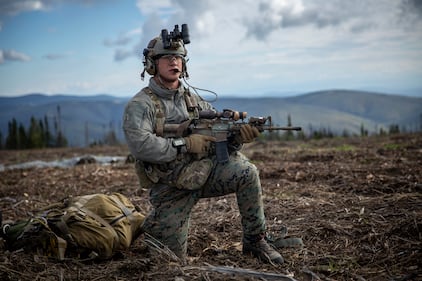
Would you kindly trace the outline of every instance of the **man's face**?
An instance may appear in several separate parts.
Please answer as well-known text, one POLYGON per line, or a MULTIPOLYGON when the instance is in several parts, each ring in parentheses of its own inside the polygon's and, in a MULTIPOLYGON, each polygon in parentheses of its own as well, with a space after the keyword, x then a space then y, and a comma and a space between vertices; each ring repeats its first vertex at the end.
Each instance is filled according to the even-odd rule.
POLYGON ((167 82, 173 82, 178 80, 182 72, 182 68, 183 64, 182 60, 182 56, 178 55, 164 55, 158 59, 157 65, 158 69, 158 73, 161 77, 163 79, 167 82))

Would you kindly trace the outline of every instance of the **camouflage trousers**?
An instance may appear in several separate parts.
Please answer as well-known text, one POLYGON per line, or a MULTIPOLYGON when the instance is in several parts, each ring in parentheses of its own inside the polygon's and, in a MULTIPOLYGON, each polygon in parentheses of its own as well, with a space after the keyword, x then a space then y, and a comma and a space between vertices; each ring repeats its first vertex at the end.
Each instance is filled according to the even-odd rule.
POLYGON ((262 198, 262 192, 258 170, 244 155, 239 152, 235 152, 231 154, 228 162, 223 164, 214 163, 213 170, 205 184, 201 189, 195 190, 188 190, 180 189, 162 184, 155 184, 150 191, 150 201, 153 207, 152 211, 148 214, 143 226, 143 230, 157 239, 167 246, 178 256, 184 260, 187 252, 187 240, 189 228, 189 223, 191 211, 194 205, 202 198, 216 197, 226 195, 232 193, 236 193, 237 202, 240 214, 244 237, 260 235, 265 232, 265 219, 262 198))

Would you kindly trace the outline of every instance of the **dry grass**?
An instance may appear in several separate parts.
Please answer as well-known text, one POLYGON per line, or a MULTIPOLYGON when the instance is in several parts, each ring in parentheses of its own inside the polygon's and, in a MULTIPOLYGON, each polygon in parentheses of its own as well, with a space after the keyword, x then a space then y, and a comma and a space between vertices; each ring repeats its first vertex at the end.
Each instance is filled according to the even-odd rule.
MULTIPOLYGON (((306 245, 303 249, 281 249, 286 262, 282 267, 261 263, 253 258, 241 255, 241 237, 240 220, 234 195, 201 200, 195 207, 192 216, 187 264, 182 263, 149 238, 140 237, 129 250, 109 261, 84 263, 70 259, 60 262, 29 253, 0 250, 0 280, 233 280, 273 280, 270 274, 301 280, 422 280, 421 260, 422 224, 422 134, 389 137, 341 140, 327 140, 308 142, 256 142, 243 150, 260 169, 269 233, 278 236, 285 224, 291 236, 301 237, 306 245)), ((11 170, 0 172, 0 204, 4 219, 14 220, 27 217, 31 211, 71 195, 118 192, 125 194, 146 213, 150 208, 147 198, 147 192, 138 189, 132 164, 117 163, 106 167, 95 164, 81 165, 66 169, 58 168, 11 170)), ((127 155, 126 147, 106 147, 91 149, 62 149, 43 151, 15 151, 1 152, 2 164, 8 164, 36 159, 57 159, 89 154, 116 155, 127 155)))

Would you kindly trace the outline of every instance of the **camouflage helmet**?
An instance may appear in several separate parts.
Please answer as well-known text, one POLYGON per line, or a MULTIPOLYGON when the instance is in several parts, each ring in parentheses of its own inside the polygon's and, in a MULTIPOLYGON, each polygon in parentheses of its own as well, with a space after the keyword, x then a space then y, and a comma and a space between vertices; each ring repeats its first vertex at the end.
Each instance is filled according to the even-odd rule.
POLYGON ((152 39, 144 50, 143 52, 144 58, 144 71, 153 76, 156 74, 156 67, 155 60, 164 55, 179 55, 183 57, 183 61, 182 76, 186 75, 186 62, 185 58, 187 54, 187 51, 184 44, 182 40, 176 40, 172 42, 168 48, 164 47, 162 36, 161 35, 152 39))

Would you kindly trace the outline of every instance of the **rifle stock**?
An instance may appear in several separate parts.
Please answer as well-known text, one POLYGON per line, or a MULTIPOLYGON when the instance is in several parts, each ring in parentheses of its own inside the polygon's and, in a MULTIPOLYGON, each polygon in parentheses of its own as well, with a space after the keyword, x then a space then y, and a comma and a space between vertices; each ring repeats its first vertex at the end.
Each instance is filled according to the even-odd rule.
POLYGON ((188 135, 188 129, 191 124, 192 120, 187 120, 179 124, 165 124, 164 127, 164 135, 169 138, 172 137, 172 138, 183 137, 188 135))

